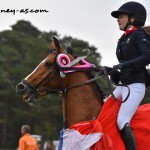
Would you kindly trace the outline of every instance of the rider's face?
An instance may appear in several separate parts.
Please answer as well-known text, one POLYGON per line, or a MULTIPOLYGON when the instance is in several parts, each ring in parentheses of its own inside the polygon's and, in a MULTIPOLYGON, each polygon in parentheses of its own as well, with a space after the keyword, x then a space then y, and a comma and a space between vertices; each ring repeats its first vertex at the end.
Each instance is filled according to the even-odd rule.
POLYGON ((126 26, 126 25, 128 21, 128 15, 126 14, 120 14, 118 19, 117 20, 119 27, 119 29, 123 31, 126 26))

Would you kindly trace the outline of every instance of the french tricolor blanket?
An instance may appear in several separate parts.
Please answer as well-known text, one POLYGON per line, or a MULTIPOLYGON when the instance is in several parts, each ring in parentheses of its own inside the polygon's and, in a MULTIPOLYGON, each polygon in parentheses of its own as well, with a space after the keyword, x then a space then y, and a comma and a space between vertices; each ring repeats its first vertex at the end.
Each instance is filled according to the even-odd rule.
MULTIPOLYGON (((60 138, 60 142, 58 150, 125 150, 124 144, 120 136, 116 123, 117 115, 119 110, 120 104, 120 103, 115 101, 112 97, 109 97, 107 101, 105 103, 97 119, 89 121, 81 122, 73 125, 67 129, 63 129, 61 132, 60 138)), ((134 116, 131 122, 131 125, 136 139, 137 149, 138 150, 150 150, 150 104, 145 104, 141 106, 140 106, 134 116)))

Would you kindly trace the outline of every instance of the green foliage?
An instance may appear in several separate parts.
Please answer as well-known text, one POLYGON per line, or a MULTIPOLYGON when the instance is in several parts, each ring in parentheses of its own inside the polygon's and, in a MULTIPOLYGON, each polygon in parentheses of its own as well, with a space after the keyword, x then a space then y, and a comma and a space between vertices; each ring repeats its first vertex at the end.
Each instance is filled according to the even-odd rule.
POLYGON ((90 49, 91 52, 89 57, 87 59, 88 61, 97 65, 97 66, 99 65, 101 60, 101 55, 95 51, 97 51, 97 48, 93 46, 90 46, 88 42, 74 38, 73 38, 69 36, 70 37, 65 36, 62 40, 61 42, 63 43, 63 47, 67 47, 66 48, 69 46, 72 47, 76 55, 79 56, 83 55, 82 50, 86 49, 90 49))
POLYGON ((40 35, 41 32, 35 27, 33 25, 32 26, 30 22, 22 20, 19 21, 14 25, 11 26, 13 30, 27 34, 31 35, 36 37, 40 35))

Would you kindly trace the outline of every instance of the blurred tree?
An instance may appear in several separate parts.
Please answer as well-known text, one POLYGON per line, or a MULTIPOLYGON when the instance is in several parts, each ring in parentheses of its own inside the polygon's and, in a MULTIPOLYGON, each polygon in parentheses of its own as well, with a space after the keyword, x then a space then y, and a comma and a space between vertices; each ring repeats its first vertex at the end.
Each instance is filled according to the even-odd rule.
POLYGON ((51 32, 46 33, 48 32, 42 32, 40 36, 41 39, 45 39, 47 42, 51 42, 49 41, 55 36, 56 37, 60 37, 60 35, 56 32, 58 31, 49 31, 51 32))
POLYGON ((74 52, 77 56, 83 55, 82 52, 82 50, 87 49, 88 49, 92 52, 91 53, 88 57, 87 60, 91 62, 92 63, 96 64, 98 66, 100 63, 101 59, 101 55, 97 52, 97 48, 94 46, 90 46, 88 42, 82 40, 76 39, 78 38, 73 38, 70 36, 65 36, 61 41, 62 45, 63 43, 63 48, 64 46, 66 50, 68 46, 69 47, 72 47, 74 52))
POLYGON ((19 20, 16 24, 11 26, 13 30, 24 33, 24 34, 28 34, 34 36, 34 37, 38 37, 41 33, 40 31, 29 22, 24 20, 19 20))

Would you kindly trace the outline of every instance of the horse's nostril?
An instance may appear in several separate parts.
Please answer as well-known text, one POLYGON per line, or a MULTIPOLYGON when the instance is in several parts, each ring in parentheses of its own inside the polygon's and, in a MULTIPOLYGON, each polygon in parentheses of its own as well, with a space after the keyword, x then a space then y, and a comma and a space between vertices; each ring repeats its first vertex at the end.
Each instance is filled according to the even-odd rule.
POLYGON ((27 87, 28 86, 22 83, 21 83, 16 86, 16 90, 17 94, 24 94, 25 90, 26 92, 27 87))
POLYGON ((21 89, 25 89, 25 86, 21 84, 17 86, 19 87, 17 88, 21 89))

